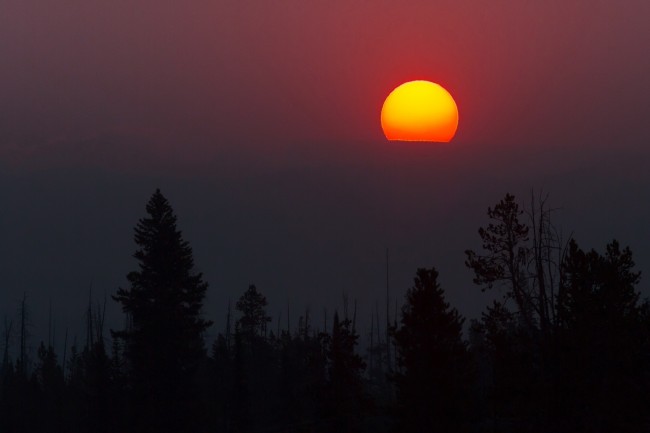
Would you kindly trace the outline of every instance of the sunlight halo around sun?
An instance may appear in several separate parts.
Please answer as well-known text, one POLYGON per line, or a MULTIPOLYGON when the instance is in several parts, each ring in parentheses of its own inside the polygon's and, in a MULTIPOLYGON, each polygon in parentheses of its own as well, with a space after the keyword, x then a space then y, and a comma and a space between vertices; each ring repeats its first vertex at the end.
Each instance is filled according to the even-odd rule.
POLYGON ((404 83, 393 90, 386 99, 381 110, 381 125, 387 140, 404 141, 449 142, 455 135, 458 124, 458 109, 452 96, 441 86, 432 82, 421 80, 417 80, 404 83))

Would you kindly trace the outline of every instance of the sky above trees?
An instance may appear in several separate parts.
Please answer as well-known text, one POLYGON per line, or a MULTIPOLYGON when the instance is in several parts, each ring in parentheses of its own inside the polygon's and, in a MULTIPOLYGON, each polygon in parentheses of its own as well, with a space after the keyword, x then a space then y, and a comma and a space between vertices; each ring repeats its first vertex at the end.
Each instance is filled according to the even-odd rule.
POLYGON ((4 1, 0 27, 0 149, 0 235, 0 314, 14 315, 23 293, 28 292, 36 333, 43 333, 51 299, 60 337, 65 327, 80 328, 89 285, 100 298, 115 292, 133 266, 132 231, 150 194, 159 186, 177 211, 180 228, 194 249, 196 262, 209 284, 205 310, 216 318, 253 282, 267 295, 272 318, 285 309, 288 299, 294 311, 340 304, 343 290, 367 303, 359 306, 368 313, 385 292, 385 248, 390 250, 390 286, 400 300, 418 267, 436 266, 451 302, 466 316, 476 317, 488 301, 471 282, 471 274, 463 265, 465 249, 479 247, 478 227, 485 222, 485 210, 509 192, 526 201, 532 189, 546 191, 566 236, 573 233, 585 248, 600 248, 614 237, 631 246, 641 271, 650 263, 647 222, 650 212, 644 199, 650 179, 646 166, 650 129, 645 119, 650 107, 648 2, 637 0, 622 3, 574 1, 481 3, 473 0, 400 4, 392 2, 263 3, 118 1, 100 5, 74 0, 61 9, 42 0, 4 1), (440 82, 455 96, 460 112, 458 136, 447 146, 386 144, 379 123, 379 111, 386 94, 399 83, 418 77, 440 82))

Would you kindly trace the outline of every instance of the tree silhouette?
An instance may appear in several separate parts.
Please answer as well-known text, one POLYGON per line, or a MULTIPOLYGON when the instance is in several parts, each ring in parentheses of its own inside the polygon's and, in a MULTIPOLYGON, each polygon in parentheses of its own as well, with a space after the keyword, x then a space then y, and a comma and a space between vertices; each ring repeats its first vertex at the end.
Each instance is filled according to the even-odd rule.
POLYGON ((192 415, 197 405, 191 404, 196 394, 193 385, 197 368, 205 353, 202 334, 211 323, 201 318, 201 309, 207 286, 200 273, 194 273, 194 263, 191 247, 183 238, 176 225, 177 219, 170 205, 160 191, 156 189, 146 206, 147 217, 140 220, 136 226, 134 238, 138 248, 133 256, 138 260, 139 270, 128 273, 129 289, 120 288, 113 298, 120 304, 130 320, 130 328, 112 333, 125 341, 125 354, 128 360, 133 397, 131 404, 135 408, 133 421, 135 429, 141 431, 183 431, 192 426, 195 419, 192 415))
POLYGON ((236 309, 241 315, 236 323, 236 339, 240 342, 236 345, 235 372, 241 374, 240 378, 242 382, 240 386, 244 390, 236 390, 237 393, 243 392, 237 400, 246 403, 241 409, 243 414, 247 409, 254 420, 253 425, 263 425, 271 420, 277 398, 273 393, 276 365, 276 357, 267 335, 267 325, 271 319, 266 312, 267 300, 257 289, 255 285, 250 285, 236 303, 236 309))
POLYGON ((471 366, 466 344, 462 339, 462 328, 464 320, 455 308, 450 308, 444 297, 444 291, 437 282, 438 272, 434 269, 419 268, 414 282, 414 286, 408 290, 406 303, 402 308, 401 327, 392 331, 397 344, 398 367, 402 370, 393 376, 396 382, 402 418, 402 429, 409 432, 436 431, 454 432, 459 430, 471 409, 470 404, 471 366))
POLYGON ((37 360, 33 375, 33 380, 37 385, 40 399, 39 403, 41 415, 40 421, 46 430, 55 431, 62 429, 62 401, 64 386, 64 381, 62 369, 58 364, 56 355, 51 345, 46 346, 42 341, 37 352, 37 360))
POLYGON ((521 210, 513 195, 508 194, 492 208, 488 208, 489 225, 479 229, 483 252, 479 254, 471 250, 466 251, 466 265, 474 271, 474 283, 482 286, 482 291, 497 286, 505 288, 504 304, 496 303, 475 327, 476 336, 484 342, 478 345, 487 350, 490 367, 489 377, 483 377, 482 383, 489 382, 488 404, 493 422, 497 424, 505 417, 521 420, 525 419, 538 425, 544 420, 548 420, 550 408, 555 405, 555 394, 550 384, 553 383, 557 358, 557 328, 558 324, 557 297, 565 277, 561 264, 566 253, 566 246, 551 221, 552 209, 548 208, 547 197, 536 198, 532 193, 529 210, 521 210), (504 307, 509 300, 515 301, 512 312, 504 307))
POLYGON ((246 339, 251 340, 257 337, 265 337, 267 327, 267 323, 272 320, 266 313, 267 300, 257 289, 255 285, 250 285, 248 289, 240 298, 236 304, 236 310, 240 312, 241 316, 238 321, 239 330, 246 339))
POLYGON ((567 431, 641 431, 647 429, 645 402, 648 396, 648 345, 647 320, 644 312, 647 304, 640 304, 636 287, 640 278, 640 272, 634 271, 634 262, 629 248, 621 249, 618 242, 614 240, 607 246, 604 256, 593 250, 584 253, 575 241, 571 242, 563 267, 565 274, 565 283, 559 294, 558 313, 560 321, 557 377, 558 397, 558 418, 567 431))
POLYGON ((176 226, 176 216, 158 189, 147 203, 147 214, 135 227, 137 270, 128 274, 129 286, 115 295, 127 317, 125 329, 114 332, 111 347, 103 336, 104 308, 87 307, 85 345, 69 344, 67 328, 61 363, 53 346, 53 327, 32 356, 29 341, 31 327, 25 295, 13 320, 5 319, 0 348, 0 433, 43 432, 96 433, 201 432, 420 432, 424 431, 467 432, 647 432, 650 421, 646 407, 650 397, 650 301, 640 301, 640 277, 629 249, 612 240, 603 252, 583 251, 574 240, 562 246, 544 198, 522 212, 510 194, 489 210, 490 224, 479 230, 483 248, 480 254, 468 250, 466 265, 474 271, 474 282, 486 288, 503 285, 506 299, 494 301, 470 327, 470 351, 462 338, 463 317, 447 303, 435 269, 419 269, 401 311, 401 320, 390 327, 387 337, 377 310, 371 321, 368 354, 369 372, 357 352, 356 305, 349 320, 346 295, 342 316, 336 313, 330 323, 326 313, 321 333, 310 317, 309 307, 292 330, 287 316, 286 330, 270 331, 267 299, 251 284, 235 304, 238 316, 232 333, 230 303, 224 333, 216 336, 209 359, 205 354, 203 334, 210 323, 200 317, 207 285, 194 270, 192 251, 176 226), (394 342, 395 363, 386 347, 394 342))
POLYGON ((210 424, 214 426, 220 431, 225 431, 230 430, 229 425, 229 416, 232 412, 233 402, 230 394, 234 391, 233 372, 233 360, 230 348, 226 338, 223 334, 219 333, 212 346, 211 360, 210 361, 211 367, 208 375, 210 388, 208 394, 212 408, 210 412, 210 424))
POLYGON ((500 302, 494 301, 483 314, 481 320, 473 322, 471 331, 473 336, 471 349, 475 357, 482 365, 483 406, 481 415, 488 420, 495 430, 503 429, 511 420, 526 420, 535 419, 539 409, 539 403, 542 398, 539 391, 539 353, 535 342, 527 329, 517 317, 500 302))
POLYGON ((529 229, 526 224, 519 221, 523 213, 515 201, 515 196, 507 194, 494 208, 488 208, 488 217, 492 220, 486 228, 479 228, 479 235, 482 241, 482 247, 486 251, 486 255, 480 255, 472 250, 466 250, 467 259, 465 264, 475 272, 474 283, 484 286, 483 290, 493 288, 495 284, 504 284, 507 288, 506 296, 514 299, 521 315, 526 324, 532 329, 533 324, 531 299, 526 290, 525 268, 528 260, 528 253, 525 243, 528 239, 529 229))
POLYGON ((556 324, 556 294, 562 284, 563 273, 560 267, 567 248, 558 231, 551 222, 552 209, 548 207, 548 196, 535 198, 535 194, 531 194, 530 208, 524 211, 517 203, 513 195, 508 194, 487 212, 490 222, 486 227, 478 228, 484 253, 480 254, 472 250, 466 250, 466 266, 474 271, 474 283, 482 286, 483 291, 497 286, 505 288, 505 298, 514 300, 517 307, 515 313, 530 334, 539 331, 541 337, 539 343, 544 354, 551 335, 556 324))
POLYGON ((364 403, 364 393, 361 375, 366 365, 360 356, 355 353, 358 337, 353 327, 351 319, 346 318, 340 321, 338 312, 334 312, 332 332, 328 342, 327 358, 328 362, 328 379, 329 399, 328 412, 335 418, 339 431, 349 431, 354 423, 360 418, 364 403))
POLYGON ((279 413, 279 421, 285 425, 306 424, 323 418, 323 407, 326 399, 327 361, 327 353, 326 341, 330 341, 324 332, 314 336, 304 332, 298 332, 293 336, 288 332, 282 332, 280 337, 276 341, 276 346, 279 353, 280 368, 278 385, 281 402, 279 413))

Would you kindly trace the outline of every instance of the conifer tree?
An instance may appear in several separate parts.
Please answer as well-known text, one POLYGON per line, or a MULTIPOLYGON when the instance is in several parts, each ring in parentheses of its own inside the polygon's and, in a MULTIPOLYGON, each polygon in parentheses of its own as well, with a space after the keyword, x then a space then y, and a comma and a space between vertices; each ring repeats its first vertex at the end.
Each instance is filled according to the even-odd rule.
POLYGON ((33 374, 32 381, 38 390, 39 398, 39 411, 41 415, 39 421, 43 427, 46 424, 51 431, 56 431, 62 429, 62 416, 61 412, 64 384, 63 371, 57 361, 57 357, 51 344, 47 346, 41 341, 37 355, 37 360, 33 374))
POLYGON ((407 293, 407 302, 402 308, 401 326, 392 332, 397 344, 399 373, 394 375, 401 407, 404 431, 458 431, 469 408, 468 399, 471 374, 471 365, 465 343, 462 339, 462 327, 464 320, 455 308, 450 308, 444 297, 444 291, 437 282, 438 272, 434 269, 421 269, 417 271, 414 285, 407 293))
POLYGON ((361 375, 366 365, 360 356, 355 352, 358 336, 353 328, 352 321, 348 319, 340 320, 337 312, 334 312, 332 331, 327 343, 329 403, 326 407, 337 423, 339 431, 346 431, 353 428, 353 424, 358 421, 365 403, 361 375))
POLYGON ((242 314, 238 321, 239 329, 245 339, 250 343, 252 339, 264 336, 267 328, 268 323, 271 319, 266 312, 267 301, 265 296, 258 291, 255 285, 250 285, 248 289, 240 298, 236 304, 236 309, 242 314))
POLYGON ((274 416, 273 406, 276 401, 276 397, 271 390, 274 386, 276 360, 271 343, 267 336, 267 325, 271 319, 266 312, 267 301, 265 296, 257 290, 256 285, 250 285, 236 303, 236 309, 241 315, 236 322, 236 330, 239 340, 239 353, 235 356, 237 365, 234 369, 240 369, 243 381, 247 388, 245 396, 247 401, 249 415, 256 421, 248 426, 257 426, 265 424, 274 416))
POLYGON ((572 240, 562 266, 565 274, 564 284, 558 297, 558 315, 560 319, 560 327, 558 331, 557 402, 561 428, 567 431, 641 431, 647 428, 647 416, 646 403, 648 395, 648 337, 644 329, 644 309, 648 306, 639 301, 640 294, 636 287, 640 280, 640 272, 634 269, 635 265, 630 248, 621 248, 616 239, 608 244, 603 255, 594 250, 585 252, 572 240))
POLYGON ((474 283, 484 286, 483 290, 492 288, 497 284, 504 284, 507 288, 506 297, 514 299, 522 319, 529 328, 533 328, 532 305, 531 297, 526 288, 525 270, 528 260, 529 251, 526 245, 528 238, 529 229, 527 225, 519 220, 523 213, 516 202, 514 196, 507 193, 504 198, 492 208, 488 208, 488 216, 492 222, 486 228, 480 227, 479 232, 486 255, 481 255, 469 249, 465 252, 467 259, 465 264, 475 272, 474 283))
POLYGON ((139 412, 134 414, 138 422, 134 427, 142 431, 186 431, 195 419, 191 413, 195 406, 191 401, 195 393, 192 385, 198 365, 205 355, 203 332, 212 324, 201 318, 201 310, 207 287, 201 273, 195 273, 192 250, 176 225, 177 219, 170 204, 158 188, 146 206, 147 217, 140 219, 135 229, 134 239, 138 247, 134 255, 140 268, 127 274, 130 287, 119 289, 113 298, 121 304, 123 311, 129 316, 131 327, 113 334, 125 341, 125 353, 130 369, 130 377, 133 394, 133 406, 139 412))

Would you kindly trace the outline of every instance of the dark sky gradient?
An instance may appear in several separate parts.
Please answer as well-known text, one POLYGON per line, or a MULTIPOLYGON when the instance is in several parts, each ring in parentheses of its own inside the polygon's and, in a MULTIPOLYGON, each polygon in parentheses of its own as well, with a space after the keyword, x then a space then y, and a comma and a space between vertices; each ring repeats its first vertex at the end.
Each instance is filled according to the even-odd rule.
MULTIPOLYGON (((416 267, 437 265, 451 302, 469 317, 477 317, 486 302, 463 264, 463 249, 479 247, 477 227, 486 222, 485 210, 509 191, 525 199, 533 187, 550 193, 559 224, 585 246, 601 248, 614 236, 632 247, 641 270, 650 269, 649 206, 650 114, 650 1, 429 1, 402 3, 391 1, 264 2, 178 1, 65 1, 65 7, 43 0, 2 0, 0 7, 0 225, 0 314, 14 315, 23 291, 31 298, 35 335, 43 335, 48 302, 51 298, 59 328, 80 326, 89 282, 97 293, 113 293, 134 266, 132 230, 154 188, 160 187, 178 213, 180 227, 194 248, 197 265, 211 285, 205 313, 220 320, 229 298, 235 300, 252 281, 269 297, 274 315, 290 300, 295 313, 309 305, 320 321, 320 307, 339 305, 343 289, 361 300, 364 315, 375 300, 383 302, 386 246, 391 250, 391 286, 397 295, 410 286, 416 267), (378 119, 382 102, 393 87, 412 78, 438 81, 454 95, 460 111, 460 127, 454 142, 442 145, 385 142, 378 119)), ((113 323, 120 323, 116 305, 110 305, 113 323)))

